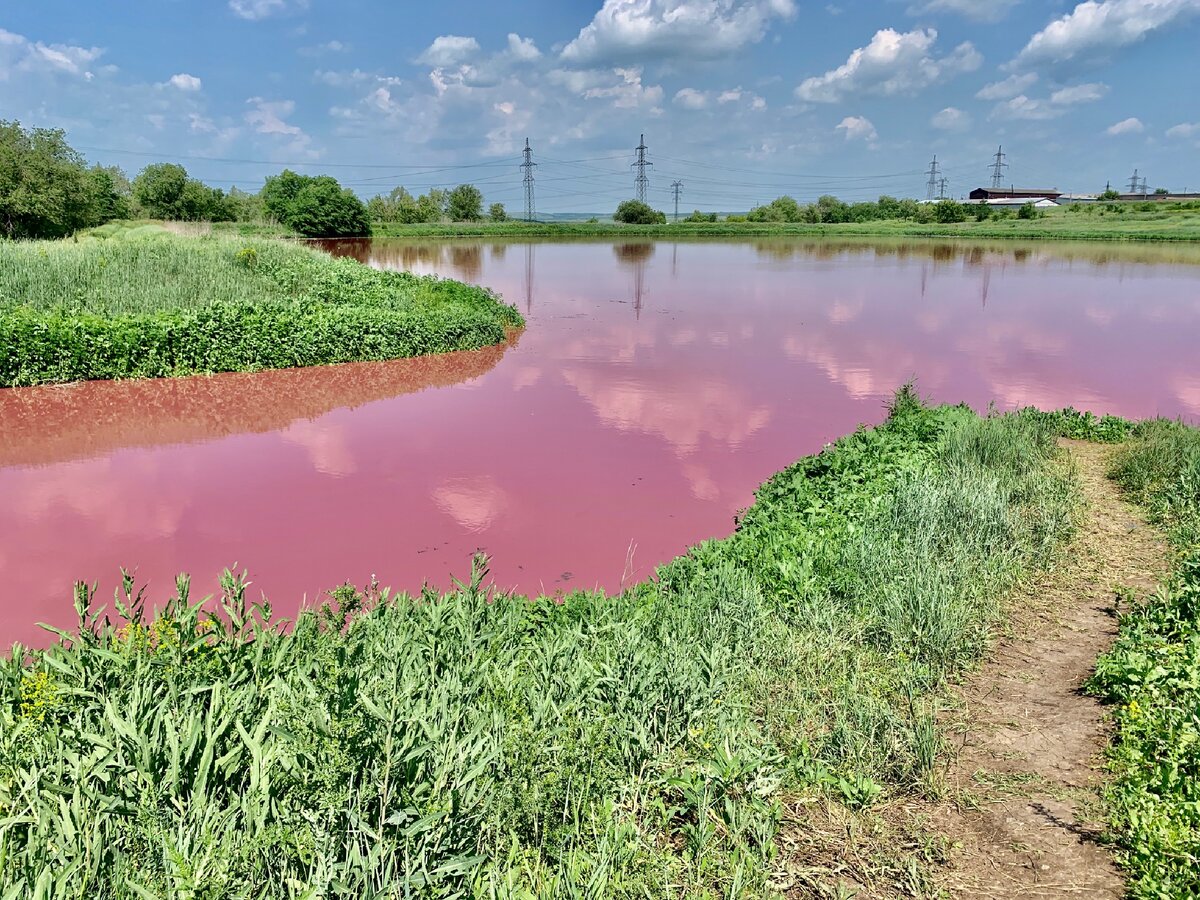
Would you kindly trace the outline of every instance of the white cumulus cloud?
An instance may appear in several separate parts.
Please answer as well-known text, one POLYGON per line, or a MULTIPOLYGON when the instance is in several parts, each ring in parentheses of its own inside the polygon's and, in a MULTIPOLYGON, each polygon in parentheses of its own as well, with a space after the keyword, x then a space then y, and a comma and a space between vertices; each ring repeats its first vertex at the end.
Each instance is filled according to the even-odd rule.
POLYGON ((945 57, 935 58, 931 53, 938 34, 935 29, 918 29, 904 34, 888 28, 876 32, 866 47, 855 49, 843 65, 822 75, 806 79, 795 89, 796 97, 811 102, 835 102, 856 94, 877 94, 884 95, 911 94, 959 73, 973 71, 981 65, 982 57, 970 42, 963 42, 945 57))
POLYGON ((931 125, 939 130, 957 132, 967 130, 971 124, 970 116, 962 110, 952 107, 946 107, 934 115, 931 120, 931 125))
POLYGON ((835 130, 844 130, 846 140, 864 140, 870 142, 876 140, 878 135, 874 126, 867 118, 859 116, 848 116, 837 125, 835 130))
POLYGON ((976 93, 975 98, 989 101, 1009 99, 1023 93, 1038 81, 1038 75, 1033 73, 1011 75, 1004 80, 987 84, 976 93))
POLYGON ((674 95, 673 102, 678 105, 686 109, 697 110, 707 107, 710 99, 706 93, 692 88, 683 88, 674 95))
POLYGON ((1001 20, 1021 0, 926 0, 926 2, 915 4, 908 9, 909 15, 921 15, 945 12, 955 13, 977 21, 994 22, 1001 20))
POLYGON ((1133 117, 1125 119, 1110 126, 1105 130, 1108 135, 1115 136, 1140 133, 1144 131, 1144 126, 1140 119, 1133 117))
POLYGON ((1181 123, 1167 129, 1166 136, 1170 138, 1185 138, 1200 135, 1200 122, 1194 123, 1181 123))
POLYGON ((202 82, 200 78, 186 73, 180 73, 172 76, 167 83, 170 86, 182 91, 189 92, 193 92, 201 90, 202 86, 202 82))
POLYGON ((560 53, 563 61, 575 65, 598 65, 678 59, 710 59, 726 57, 763 38, 773 19, 790 18, 797 12, 794 0, 606 0, 593 19, 560 53))
POLYGON ((237 16, 251 21, 263 19, 283 10, 288 6, 286 0, 229 0, 229 7, 237 16))
POLYGON ((1200 0, 1086 0, 1077 5, 1071 12, 1054 21, 1032 36, 1015 60, 1017 64, 1051 63, 1087 57, 1102 56, 1115 49, 1141 41, 1150 34, 1176 21, 1200 12, 1200 0))
POLYGON ((453 66, 462 62, 480 50, 480 45, 474 37, 451 35, 444 35, 436 38, 431 44, 416 60, 421 63, 437 67, 453 66))
POLYGON ((1080 103, 1097 101, 1107 94, 1109 89, 1107 85, 1100 83, 1087 83, 1063 88, 1052 93, 1050 99, 1052 103, 1059 105, 1072 105, 1080 103))
POLYGON ((62 73, 81 77, 90 81, 94 76, 89 66, 105 52, 101 48, 59 44, 46 44, 39 41, 31 41, 22 35, 0 28, 0 79, 2 79, 6 63, 19 71, 36 71, 62 73))
POLYGON ((518 61, 529 62, 540 58, 542 54, 532 39, 522 37, 515 33, 508 33, 507 38, 509 55, 518 61))

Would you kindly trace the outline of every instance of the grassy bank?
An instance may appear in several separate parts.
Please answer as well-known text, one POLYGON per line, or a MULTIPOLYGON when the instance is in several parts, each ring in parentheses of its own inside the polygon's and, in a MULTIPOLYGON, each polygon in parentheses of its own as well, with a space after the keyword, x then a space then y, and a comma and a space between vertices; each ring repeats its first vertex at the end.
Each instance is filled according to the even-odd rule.
POLYGON ((205 372, 240 371, 407 357, 487 346, 505 339, 505 329, 523 324, 520 315, 484 289, 446 280, 380 271, 286 242, 226 237, 179 237, 142 225, 75 241, 0 243, 0 387, 92 379, 172 376, 205 372))
MULTIPOLYGON (((766 896, 781 886, 771 876, 785 866, 776 836, 807 809, 837 808, 854 817, 882 800, 931 789, 942 747, 935 706, 944 682, 983 653, 1005 594, 1026 569, 1043 564, 1071 528, 1075 489, 1055 458, 1054 423, 1028 413, 982 419, 962 407, 925 408, 904 390, 884 425, 855 433, 764 483, 732 538, 704 543, 619 596, 578 593, 556 602, 490 593, 481 563, 470 582, 451 594, 390 597, 376 587, 337 589, 323 611, 304 613, 289 632, 264 625, 236 577, 226 576, 219 616, 204 611, 188 597, 186 580, 166 609, 153 614, 130 586, 115 608, 134 622, 119 627, 88 613, 89 597, 80 593, 81 629, 47 652, 17 650, 0 667, 0 897, 351 897, 766 896)), ((806 891, 829 885, 832 873, 790 864, 806 891)), ((896 875, 917 890, 925 876, 916 866, 896 875)))
POLYGON ((690 238, 764 237, 769 236, 826 237, 840 236, 885 237, 952 237, 973 239, 1080 240, 1115 241, 1200 241, 1200 203, 1174 209, 1170 204, 1098 204, 1090 207, 1049 209, 1036 219, 1005 218, 947 224, 923 224, 910 220, 887 220, 834 224, 728 222, 704 223, 673 222, 665 225, 627 225, 610 222, 564 222, 528 223, 519 221, 401 225, 378 223, 372 227, 375 236, 420 237, 523 237, 552 238, 593 237, 619 239, 623 237, 690 238))
POLYGON ((1164 527, 1178 553, 1174 578, 1155 595, 1128 608, 1120 621, 1120 633, 1114 649, 1099 661, 1092 688, 1113 703, 1116 731, 1109 759, 1112 780, 1105 794, 1123 863, 1129 873, 1131 897, 1153 899, 1200 896, 1200 683, 1200 430, 1177 423, 1156 420, 1135 427, 1131 439, 1119 450, 1112 475, 1164 527))

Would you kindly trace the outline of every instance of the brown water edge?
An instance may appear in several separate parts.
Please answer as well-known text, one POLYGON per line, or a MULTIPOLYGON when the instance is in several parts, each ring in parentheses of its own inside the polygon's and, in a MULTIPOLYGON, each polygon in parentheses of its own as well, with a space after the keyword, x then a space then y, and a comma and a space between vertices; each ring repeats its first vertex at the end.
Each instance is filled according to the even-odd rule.
POLYGON ((334 409, 353 409, 374 401, 460 383, 481 377, 496 366, 521 335, 514 329, 505 342, 488 348, 382 362, 362 362, 248 373, 223 373, 176 378, 81 382, 0 390, 0 467, 45 465, 102 455, 118 449, 211 441, 237 434, 270 432, 283 429, 300 420, 314 420, 334 409))
POLYGON ((620 588, 701 539, 727 534, 759 482, 863 422, 877 422, 893 389, 913 376, 933 400, 999 407, 1072 405, 1130 416, 1200 416, 1200 373, 1194 361, 1200 309, 1200 253, 1172 247, 962 245, 925 241, 570 242, 384 241, 336 245, 376 265, 477 281, 523 308, 529 323, 517 346, 478 353, 479 372, 412 374, 434 360, 0 393, 0 640, 48 641, 33 623, 72 624, 71 582, 99 580, 101 600, 110 597, 122 564, 162 602, 180 570, 194 574, 194 597, 215 591, 217 573, 238 561, 249 567, 253 598, 264 592, 283 617, 347 579, 411 591, 467 575, 474 550, 489 552, 497 585, 533 593, 595 587, 620 588))

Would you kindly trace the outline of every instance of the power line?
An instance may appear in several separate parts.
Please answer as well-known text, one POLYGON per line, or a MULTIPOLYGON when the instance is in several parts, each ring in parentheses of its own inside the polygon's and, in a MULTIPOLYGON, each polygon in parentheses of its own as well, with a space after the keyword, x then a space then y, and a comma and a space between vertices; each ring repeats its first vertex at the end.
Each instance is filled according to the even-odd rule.
POLYGON ((1004 180, 1003 169, 1009 166, 1004 160, 1006 156, 1002 150, 1002 145, 999 145, 997 152, 994 156, 994 162, 991 167, 992 171, 992 183, 991 185, 993 189, 1002 189, 1004 180))
POLYGON ((927 173, 928 177, 927 186, 927 200, 933 200, 938 186, 938 179, 940 174, 936 155, 934 155, 927 173))
POLYGON ((679 218, 679 206, 680 194, 684 184, 680 180, 675 180, 671 186, 674 198, 674 218, 677 222, 679 218))
POLYGON ((654 164, 645 160, 646 147, 644 140, 644 133, 640 137, 640 142, 636 150, 638 159, 630 166, 637 170, 635 181, 635 198, 640 202, 645 202, 647 188, 649 184, 649 180, 646 174, 646 168, 654 164))
POLYGON ((524 160, 520 167, 524 172, 523 178, 525 207, 525 220, 530 223, 536 219, 533 169, 538 165, 532 161, 532 151, 527 137, 523 154, 524 160))

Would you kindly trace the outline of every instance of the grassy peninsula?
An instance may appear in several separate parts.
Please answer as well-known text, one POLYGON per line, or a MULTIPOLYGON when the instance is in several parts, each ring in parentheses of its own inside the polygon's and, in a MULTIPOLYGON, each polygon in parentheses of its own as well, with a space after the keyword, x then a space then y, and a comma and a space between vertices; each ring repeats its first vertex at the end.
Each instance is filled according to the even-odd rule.
MULTIPOLYGON (((289 631, 268 623, 270 611, 250 604, 240 577, 227 573, 216 613, 196 602, 182 577, 175 597, 155 613, 129 579, 112 606, 125 623, 97 614, 87 588, 78 588, 79 629, 45 652, 18 648, 0 664, 0 858, 11 896, 126 898, 168 897, 346 897, 767 896, 780 889, 781 837, 824 809, 864 815, 882 800, 935 792, 943 742, 936 701, 948 680, 983 653, 1006 592, 1031 568, 1044 565, 1071 531, 1077 494, 1053 443, 1059 419, 1028 413, 982 418, 963 407, 926 408, 909 390, 900 392, 884 425, 858 431, 770 479, 729 539, 706 542, 620 595, 574 594, 558 603, 490 592, 483 560, 462 588, 446 595, 390 596, 375 585, 336 588, 324 608, 302 614, 289 631)), ((836 830, 803 840, 841 844, 836 830)))
POLYGON ((0 387, 92 379, 152 377, 304 366, 363 360, 380 360, 478 348, 502 342, 507 330, 523 325, 522 316, 486 289, 437 278, 374 270, 353 260, 337 259, 295 243, 230 237, 180 237, 153 226, 121 227, 114 223, 75 240, 0 242, 0 387))

